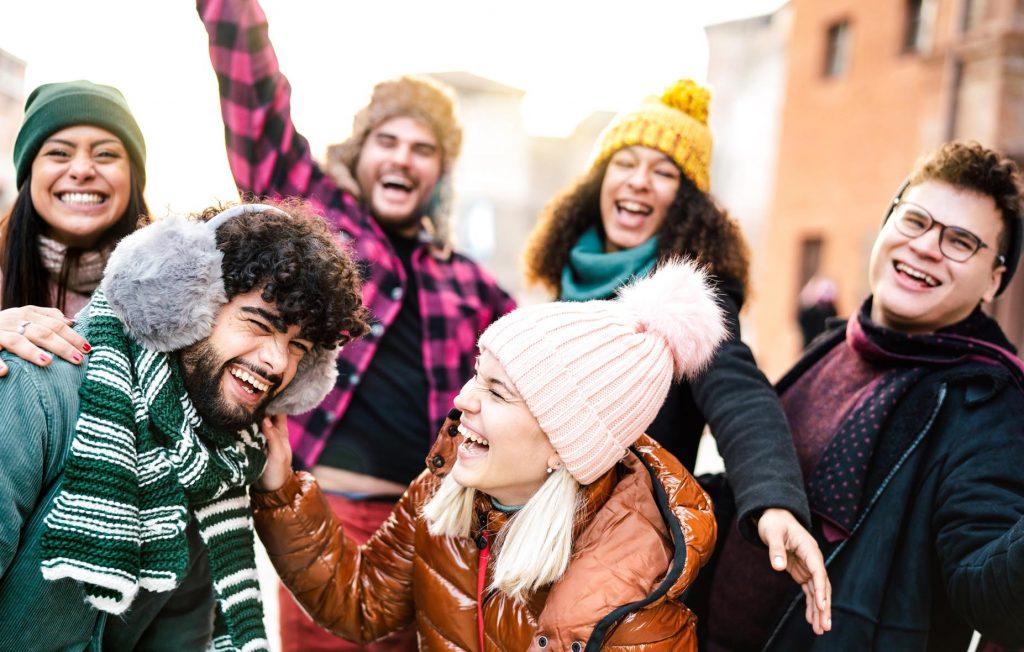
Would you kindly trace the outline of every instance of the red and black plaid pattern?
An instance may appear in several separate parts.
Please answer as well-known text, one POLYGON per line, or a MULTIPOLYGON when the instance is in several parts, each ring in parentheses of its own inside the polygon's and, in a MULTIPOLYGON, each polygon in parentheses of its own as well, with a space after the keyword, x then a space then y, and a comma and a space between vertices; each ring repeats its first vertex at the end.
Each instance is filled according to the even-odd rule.
MULTIPOLYGON (((374 317, 370 335, 346 346, 338 359, 339 377, 337 386, 315 411, 291 420, 292 443, 297 459, 308 468, 315 463, 331 430, 348 405, 357 384, 373 358, 381 337, 397 316, 406 284, 402 265, 381 228, 356 198, 340 189, 313 160, 307 140, 296 131, 290 115, 290 84, 281 73, 269 38, 266 17, 255 0, 197 0, 197 6, 210 38, 210 56, 219 83, 228 159, 238 190, 260 196, 301 196, 312 202, 338 231, 358 261, 363 278, 362 298, 374 317)), ((439 258, 425 244, 413 255, 413 267, 418 279, 423 330, 423 362, 430 390, 428 412, 436 433, 462 384, 472 375, 477 336, 494 320, 514 308, 514 302, 478 264, 456 253, 439 258)), ((430 435, 425 434, 424 451, 430 435)))

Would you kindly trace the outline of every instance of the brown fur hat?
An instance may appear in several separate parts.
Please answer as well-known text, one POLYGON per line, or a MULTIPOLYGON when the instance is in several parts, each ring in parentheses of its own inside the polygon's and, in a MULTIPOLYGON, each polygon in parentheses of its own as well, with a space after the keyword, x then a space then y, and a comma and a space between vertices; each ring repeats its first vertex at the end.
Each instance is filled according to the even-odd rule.
POLYGON ((352 133, 348 139, 327 149, 326 170, 340 188, 360 198, 361 192, 355 178, 355 168, 362 147, 370 131, 384 121, 397 116, 408 116, 421 121, 431 128, 439 142, 442 158, 442 177, 438 184, 435 203, 442 210, 435 210, 441 215, 431 215, 439 232, 451 195, 450 171, 461 150, 462 138, 462 126, 456 111, 456 98, 453 90, 445 84, 425 76, 403 76, 398 78, 381 82, 374 87, 370 102, 354 115, 352 133))

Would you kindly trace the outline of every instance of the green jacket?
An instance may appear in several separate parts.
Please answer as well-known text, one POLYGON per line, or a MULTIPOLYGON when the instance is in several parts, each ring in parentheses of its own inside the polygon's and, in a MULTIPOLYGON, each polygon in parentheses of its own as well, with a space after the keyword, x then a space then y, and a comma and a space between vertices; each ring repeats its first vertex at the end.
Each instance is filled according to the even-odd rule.
MULTIPOLYGON (((164 593, 141 591, 129 611, 121 617, 109 616, 89 606, 77 581, 45 581, 40 570, 40 548, 45 518, 59 490, 63 467, 73 439, 79 404, 78 389, 86 369, 57 359, 45 370, 4 352, 0 354, 10 371, 0 382, 0 595, 0 649, 24 652, 100 650, 204 650, 212 636, 214 599, 205 550, 194 522, 189 527, 190 557, 188 574, 176 591, 164 593)), ((86 320, 80 314, 78 329, 83 331, 86 320)))

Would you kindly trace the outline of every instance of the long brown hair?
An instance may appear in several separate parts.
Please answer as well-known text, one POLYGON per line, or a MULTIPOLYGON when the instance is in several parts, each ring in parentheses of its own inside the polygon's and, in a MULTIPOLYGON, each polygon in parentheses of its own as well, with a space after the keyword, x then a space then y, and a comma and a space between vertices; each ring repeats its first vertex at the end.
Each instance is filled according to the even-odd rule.
MULTIPOLYGON (((736 221, 717 205, 709 195, 699 190, 682 172, 678 191, 657 234, 658 240, 656 255, 659 262, 675 256, 685 255, 707 265, 713 275, 739 282, 747 291, 749 268, 749 248, 736 221)), ((528 240, 524 256, 524 275, 528 285, 540 284, 559 296, 563 270, 569 261, 571 249, 588 228, 595 225, 604 239, 600 207, 600 190, 608 164, 607 159, 595 165, 573 185, 545 206, 528 240)))
MULTIPOLYGON (((84 250, 69 247, 57 281, 56 303, 51 293, 49 275, 43 264, 39 249, 38 239, 44 228, 43 218, 38 214, 31 200, 31 172, 26 177, 11 209, 0 221, 0 269, 3 275, 0 297, 0 307, 7 308, 29 305, 58 308, 63 311, 69 277, 84 250)), ((129 198, 126 208, 120 219, 103 233, 94 248, 101 249, 114 244, 137 228, 141 216, 149 213, 143 194, 143 183, 134 162, 130 160, 130 175, 129 198)))

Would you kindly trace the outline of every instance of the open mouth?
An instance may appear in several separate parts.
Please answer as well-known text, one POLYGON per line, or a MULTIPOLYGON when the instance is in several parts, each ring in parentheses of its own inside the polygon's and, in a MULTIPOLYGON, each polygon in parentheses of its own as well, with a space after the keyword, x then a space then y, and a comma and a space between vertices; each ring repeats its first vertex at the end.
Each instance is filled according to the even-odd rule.
POLYGON ((941 285, 941 282, 930 275, 899 261, 895 261, 893 265, 896 272, 913 281, 922 286, 932 288, 941 285))
POLYGON ((469 456, 479 456, 487 453, 489 449, 489 441, 460 424, 458 427, 459 432, 465 437, 464 441, 460 447, 460 451, 469 456))
POLYGON ((251 396, 255 399, 264 397, 272 385, 246 369, 238 366, 233 366, 228 369, 230 374, 235 380, 238 387, 245 393, 251 396))
POLYGON ((410 193, 414 190, 415 184, 409 179, 401 175, 387 174, 380 177, 380 183, 383 188, 387 190, 410 193))
POLYGON ((56 194, 58 200, 65 204, 72 206, 95 206, 104 203, 109 198, 106 194, 94 192, 63 192, 56 194))
POLYGON ((649 216, 653 211, 653 207, 643 203, 630 200, 619 200, 615 202, 616 208, 622 213, 631 216, 640 218, 649 216))

